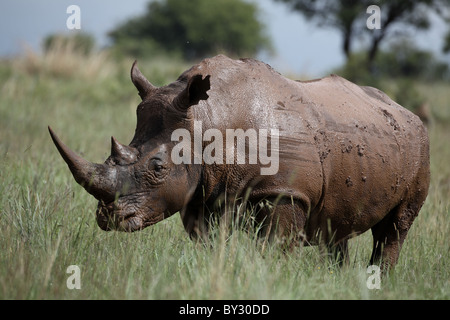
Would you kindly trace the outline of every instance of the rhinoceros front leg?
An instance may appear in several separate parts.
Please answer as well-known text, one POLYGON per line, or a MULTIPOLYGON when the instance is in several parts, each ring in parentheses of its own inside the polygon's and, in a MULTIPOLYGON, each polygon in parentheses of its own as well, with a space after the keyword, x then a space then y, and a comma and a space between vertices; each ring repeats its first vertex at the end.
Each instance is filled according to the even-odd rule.
POLYGON ((348 239, 343 239, 345 240, 342 240, 337 243, 331 243, 327 245, 328 252, 328 256, 332 259, 331 260, 341 266, 345 263, 348 263, 349 259, 348 243, 348 239))
POLYGON ((205 216, 205 207, 202 202, 192 201, 187 204, 187 206, 180 211, 180 214, 184 228, 189 235, 192 240, 201 239, 205 239, 208 235, 208 217, 205 216))
POLYGON ((292 197, 286 196, 282 197, 269 197, 259 201, 254 210, 256 214, 255 219, 258 226, 258 234, 260 238, 270 242, 278 241, 285 250, 291 250, 304 242, 306 238, 304 230, 306 221, 306 215, 307 209, 301 201, 292 197))

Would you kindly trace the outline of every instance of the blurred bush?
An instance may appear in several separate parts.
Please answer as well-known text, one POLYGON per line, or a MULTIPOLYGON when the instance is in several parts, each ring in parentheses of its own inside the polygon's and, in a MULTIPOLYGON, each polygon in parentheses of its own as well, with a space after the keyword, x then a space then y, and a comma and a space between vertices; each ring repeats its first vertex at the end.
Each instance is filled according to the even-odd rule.
POLYGON ((88 55, 94 50, 95 46, 95 40, 93 36, 89 34, 85 33, 76 33, 71 35, 59 34, 52 34, 45 37, 43 44, 43 49, 45 53, 46 53, 52 50, 63 48, 69 48, 73 51, 83 54, 88 55))
POLYGON ((105 77, 111 74, 110 62, 105 58, 110 55, 106 50, 99 51, 95 50, 95 41, 93 35, 81 33, 71 34, 72 35, 56 34, 52 34, 46 37, 43 42, 43 54, 38 54, 30 48, 25 48, 24 54, 13 61, 16 70, 26 72, 27 74, 39 76, 48 75, 63 78, 69 78, 80 77, 84 79, 100 76, 105 77))

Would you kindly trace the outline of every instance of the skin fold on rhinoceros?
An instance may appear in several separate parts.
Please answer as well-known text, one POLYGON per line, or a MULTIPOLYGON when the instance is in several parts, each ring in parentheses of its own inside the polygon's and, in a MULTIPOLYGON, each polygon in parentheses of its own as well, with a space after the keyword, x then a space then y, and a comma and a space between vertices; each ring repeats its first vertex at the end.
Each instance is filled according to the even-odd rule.
MULTIPOLYGON (((312 81, 295 81, 287 79, 262 62, 251 59, 233 60, 221 54, 201 62, 183 73, 175 82, 159 88, 152 85, 133 63, 131 78, 142 100, 137 109, 137 124, 134 137, 129 145, 124 145, 112 138, 111 156, 102 164, 95 164, 85 160, 65 146, 49 127, 51 137, 77 182, 99 201, 96 216, 99 227, 104 230, 138 231, 179 212, 186 231, 193 237, 201 237, 208 233, 208 223, 212 217, 223 216, 229 212, 216 204, 226 199, 257 207, 253 219, 261 225, 260 234, 283 236, 294 243, 325 244, 341 257, 347 257, 347 239, 371 229, 373 236, 372 264, 382 260, 383 266, 394 266, 405 237, 427 196, 430 178, 429 161, 429 141, 426 129, 418 117, 393 101, 381 91, 371 87, 361 87, 335 75, 312 81), (277 155, 276 172, 262 175, 262 161, 243 162, 226 153, 237 143, 226 144, 223 150, 216 149, 211 155, 223 157, 223 161, 205 163, 205 159, 180 162, 173 159, 181 140, 174 139, 173 133, 181 129, 193 136, 212 132, 227 138, 227 130, 240 128, 244 132, 277 132, 267 142, 277 137, 277 144, 267 154, 277 155), (257 206, 265 201, 272 206, 257 206)), ((204 151, 214 138, 204 136, 199 144, 187 140, 184 159, 194 159, 196 153, 204 151)), ((244 151, 248 151, 251 146, 247 144, 244 151)))

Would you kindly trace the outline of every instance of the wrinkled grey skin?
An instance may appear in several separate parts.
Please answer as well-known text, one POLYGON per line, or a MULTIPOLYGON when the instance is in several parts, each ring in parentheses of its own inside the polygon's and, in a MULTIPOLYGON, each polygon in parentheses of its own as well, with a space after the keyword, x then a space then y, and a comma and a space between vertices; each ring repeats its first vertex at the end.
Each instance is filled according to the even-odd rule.
POLYGON ((52 138, 78 183, 99 200, 96 220, 103 230, 138 231, 179 211, 186 230, 193 237, 202 236, 208 233, 208 221, 212 215, 222 215, 226 212, 216 208, 218 199, 246 198, 247 204, 255 206, 266 200, 277 205, 256 210, 254 220, 263 224, 262 234, 278 234, 289 238, 291 243, 326 244, 342 257, 347 257, 347 240, 371 228, 374 240, 371 264, 382 259, 385 266, 394 265, 405 237, 427 196, 429 183, 429 144, 426 129, 418 118, 377 89, 358 86, 335 75, 316 80, 302 82, 286 79, 265 64, 251 59, 233 60, 221 55, 203 61, 182 74, 177 81, 161 88, 154 87, 140 72, 134 64, 130 75, 143 101, 137 108, 137 125, 134 138, 128 146, 120 144, 113 137, 111 155, 104 164, 93 164, 81 158, 65 146, 49 128, 52 138), (213 128, 225 133, 226 129, 279 129, 279 169, 275 175, 261 176, 261 164, 173 164, 170 153, 177 142, 171 141, 171 135, 175 129, 184 128, 193 134, 193 120, 201 121, 203 131, 213 128))

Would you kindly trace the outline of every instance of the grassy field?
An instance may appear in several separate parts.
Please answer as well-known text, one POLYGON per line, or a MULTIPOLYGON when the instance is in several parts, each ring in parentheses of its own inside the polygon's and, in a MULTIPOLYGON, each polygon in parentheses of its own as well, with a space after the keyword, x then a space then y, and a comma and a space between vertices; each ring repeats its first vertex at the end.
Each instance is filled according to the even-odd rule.
MULTIPOLYGON (((370 231, 350 241, 350 264, 341 269, 322 257, 317 248, 303 248, 284 255, 276 245, 262 246, 253 235, 237 230, 231 236, 217 228, 208 246, 192 242, 185 233, 178 215, 137 233, 104 232, 97 227, 94 216, 97 201, 76 184, 51 141, 47 129, 50 124, 67 145, 90 161, 103 162, 109 154, 111 134, 125 144, 131 140, 135 127, 135 111, 140 99, 128 76, 132 61, 115 62, 103 53, 81 58, 67 52, 51 52, 44 57, 29 53, 21 58, 0 62, 0 299, 450 299, 449 233, 450 183, 450 84, 419 84, 420 91, 429 99, 434 120, 430 127, 432 180, 428 199, 409 233, 396 268, 389 276, 382 279, 381 290, 368 290, 366 283, 368 276, 366 270, 371 251, 372 241, 370 231), (66 272, 71 264, 80 267, 81 289, 68 290, 67 280, 71 274, 66 272)), ((156 86, 174 81, 187 65, 158 59, 140 63, 140 68, 156 86)))

